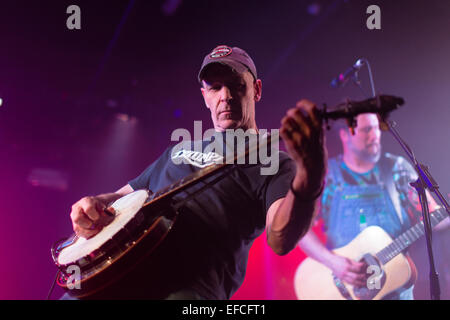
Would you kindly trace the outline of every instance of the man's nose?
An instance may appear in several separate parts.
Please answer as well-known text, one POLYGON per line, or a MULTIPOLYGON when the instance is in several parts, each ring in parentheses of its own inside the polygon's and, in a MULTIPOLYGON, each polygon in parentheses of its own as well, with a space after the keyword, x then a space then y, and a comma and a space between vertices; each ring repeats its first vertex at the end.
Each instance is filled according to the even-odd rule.
POLYGON ((368 138, 371 141, 375 141, 379 140, 380 136, 380 130, 377 128, 373 128, 369 131, 368 138))
POLYGON ((222 86, 221 90, 220 91, 220 99, 224 101, 228 101, 232 99, 232 94, 230 89, 226 86, 222 86))

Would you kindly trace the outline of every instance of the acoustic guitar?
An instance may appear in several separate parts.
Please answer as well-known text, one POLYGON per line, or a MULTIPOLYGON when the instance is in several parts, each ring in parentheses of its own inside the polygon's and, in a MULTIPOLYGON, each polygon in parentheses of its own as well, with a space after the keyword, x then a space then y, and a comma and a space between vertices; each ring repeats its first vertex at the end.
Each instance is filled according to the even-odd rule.
MULTIPOLYGON (((421 221, 399 236, 394 240, 381 228, 377 226, 369 226, 360 233, 347 245, 332 251, 336 254, 358 261, 365 261, 368 266, 367 272, 369 276, 367 280, 367 286, 358 288, 341 281, 336 277, 328 267, 311 258, 306 258, 297 268, 294 278, 294 287, 297 298, 301 300, 378 300, 400 288, 409 288, 416 280, 416 269, 411 259, 403 253, 410 245, 424 235, 424 225, 421 221)), ((448 216, 445 210, 439 209, 431 214, 431 223, 433 227, 448 216)))

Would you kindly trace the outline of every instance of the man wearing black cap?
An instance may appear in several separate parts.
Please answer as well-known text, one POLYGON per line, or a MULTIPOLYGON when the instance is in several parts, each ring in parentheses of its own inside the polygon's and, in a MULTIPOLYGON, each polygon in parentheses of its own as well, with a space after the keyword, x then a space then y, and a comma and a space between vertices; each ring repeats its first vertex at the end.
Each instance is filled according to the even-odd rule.
POLYGON ((205 57, 198 77, 202 86, 201 90, 207 106, 210 110, 214 127, 218 131, 240 128, 244 130, 251 129, 257 130, 255 118, 255 102, 259 101, 261 97, 262 82, 257 77, 256 68, 253 61, 244 50, 236 47, 232 48, 225 46, 217 46, 210 54, 205 57), (218 87, 225 77, 227 81, 237 84, 237 88, 230 88, 227 86, 218 87), (252 95, 246 95, 247 91, 247 86, 254 91, 252 95), (231 90, 234 90, 237 95, 243 98, 231 97, 231 90), (232 101, 229 103, 220 103, 223 101, 232 101), (227 92, 219 92, 222 88, 227 92), (235 71, 230 73, 230 68, 235 71))
MULTIPOLYGON (((208 187, 183 204, 174 227, 158 249, 123 280, 117 281, 95 296, 100 298, 187 299, 229 299, 243 282, 249 250, 254 240, 266 230, 268 244, 277 254, 284 255, 294 248, 297 242, 308 230, 313 217, 316 200, 322 191, 326 164, 326 151, 324 147, 322 125, 314 104, 303 99, 282 118, 280 133, 289 154, 277 150, 279 162, 278 172, 271 175, 261 175, 262 163, 232 165, 226 174, 217 179, 206 180, 208 187)), ((258 129, 255 119, 255 103, 261 99, 262 81, 258 79, 255 64, 246 52, 239 48, 222 45, 215 48, 204 59, 198 77, 202 85, 201 90, 206 105, 210 112, 216 134, 213 139, 225 139, 225 132, 235 129, 250 130, 258 136, 258 129)), ((137 189, 159 190, 210 164, 226 154, 209 157, 203 152, 212 141, 201 141, 202 149, 197 152, 177 152, 176 156, 185 156, 182 163, 174 161, 173 146, 169 148, 139 176, 115 193, 83 198, 73 205, 71 215, 74 231, 80 236, 89 238, 101 231, 102 210, 111 202, 137 189)), ((181 193, 176 200, 187 199, 187 194, 181 193)))

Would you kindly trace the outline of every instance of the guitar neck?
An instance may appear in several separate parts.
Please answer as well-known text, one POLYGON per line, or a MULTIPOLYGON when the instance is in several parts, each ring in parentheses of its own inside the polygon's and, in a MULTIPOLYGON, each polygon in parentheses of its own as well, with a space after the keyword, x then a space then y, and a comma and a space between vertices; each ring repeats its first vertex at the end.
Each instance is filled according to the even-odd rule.
MULTIPOLYGON (((384 264, 388 262, 407 248, 425 234, 423 221, 421 221, 396 238, 391 244, 387 246, 376 254, 381 263, 384 264)), ((430 214, 432 227, 436 226, 440 222, 448 216, 444 209, 439 209, 430 214)))

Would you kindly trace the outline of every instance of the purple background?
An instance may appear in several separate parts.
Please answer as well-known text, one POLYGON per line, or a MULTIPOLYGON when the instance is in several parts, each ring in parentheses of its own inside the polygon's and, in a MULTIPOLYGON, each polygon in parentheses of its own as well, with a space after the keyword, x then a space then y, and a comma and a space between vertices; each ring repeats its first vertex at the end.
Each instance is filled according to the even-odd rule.
MULTIPOLYGON (((285 111, 303 97, 320 104, 336 105, 345 99, 364 100, 361 91, 350 83, 345 88, 335 89, 329 87, 330 80, 363 56, 371 63, 377 92, 404 97, 406 104, 390 117, 398 123, 398 130, 422 162, 429 165, 444 194, 450 191, 449 159, 450 87, 450 2, 438 0, 430 1, 343 1, 218 1, 214 0, 178 1, 140 1, 79 1, 17 1, 0 4, 0 96, 3 100, 0 113, 0 299, 45 299, 56 271, 49 256, 52 242, 71 234, 70 206, 82 196, 114 191, 138 174, 165 149, 175 128, 184 128, 193 131, 193 120, 203 120, 204 131, 211 125, 209 113, 204 105, 196 78, 203 57, 216 45, 225 44, 244 48, 254 60, 263 83, 263 99, 257 106, 257 120, 259 128, 278 128, 285 111), (66 8, 73 3, 81 7, 81 30, 68 30, 66 8), (368 30, 366 8, 375 3, 381 7, 381 30, 368 30), (117 113, 127 113, 137 120, 125 122, 117 118, 117 113)), ((266 244, 261 241, 252 253, 246 282, 236 297, 247 299, 292 299, 292 271, 304 257, 298 248, 288 257, 268 259, 266 244), (264 261, 266 268, 258 266, 259 261, 264 261), (263 282, 254 275, 265 277, 263 282)), ((438 244, 449 240, 448 232, 436 235, 436 260, 440 269, 443 298, 449 298, 448 248, 438 244)), ((423 241, 412 248, 421 274, 415 291, 419 298, 428 298, 428 265, 423 241)), ((383 150, 403 155, 403 151, 389 133, 383 136, 383 150)), ((340 142, 330 132, 327 140, 331 156, 340 151, 340 142)), ((360 76, 365 92, 370 92, 367 68, 362 68, 360 76)), ((51 298, 57 298, 61 291, 57 288, 51 298)))

